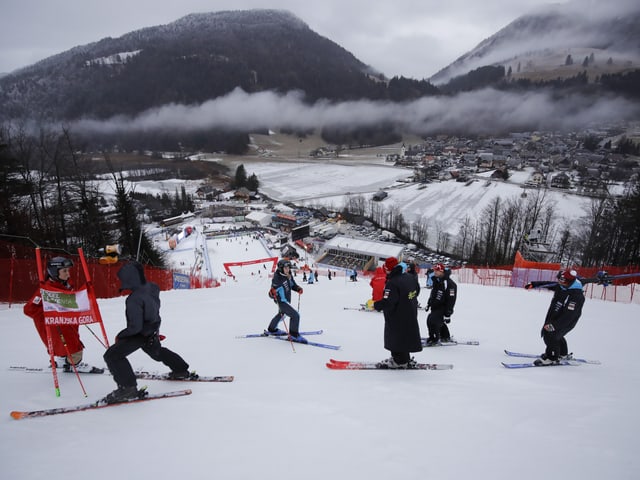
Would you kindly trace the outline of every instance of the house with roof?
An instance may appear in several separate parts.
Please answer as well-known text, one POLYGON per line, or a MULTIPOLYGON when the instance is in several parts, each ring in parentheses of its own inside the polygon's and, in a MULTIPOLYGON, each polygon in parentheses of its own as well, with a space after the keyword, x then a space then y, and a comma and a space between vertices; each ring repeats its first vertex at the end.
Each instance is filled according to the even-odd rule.
POLYGON ((565 189, 571 188, 570 176, 563 172, 557 174, 551 178, 551 187, 565 189))

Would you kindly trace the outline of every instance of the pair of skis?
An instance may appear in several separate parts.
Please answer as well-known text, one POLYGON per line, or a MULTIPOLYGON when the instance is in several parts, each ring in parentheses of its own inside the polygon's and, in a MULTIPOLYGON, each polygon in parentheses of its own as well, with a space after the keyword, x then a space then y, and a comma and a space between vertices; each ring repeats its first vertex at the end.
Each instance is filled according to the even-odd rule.
MULTIPOLYGON (((341 348, 339 345, 334 345, 317 342, 306 339, 303 341, 298 341, 289 337, 289 336, 285 334, 275 335, 264 333, 251 333, 253 334, 248 334, 236 336, 236 338, 271 338, 280 340, 285 341, 308 345, 316 347, 337 350, 341 348)), ((319 335, 323 333, 323 330, 317 330, 313 331, 307 331, 299 332, 302 337, 306 336, 319 335)))
MULTIPOLYGON (((160 393, 150 393, 146 391, 146 386, 139 391, 139 397, 114 403, 108 403, 103 399, 90 403, 82 405, 30 411, 13 411, 9 414, 15 419, 22 419, 54 415, 115 406, 126 403, 132 403, 188 395, 192 393, 191 389, 186 389, 160 393)), ((232 382, 235 376, 200 376, 193 371, 189 377, 181 379, 176 379, 170 378, 168 373, 157 373, 140 371, 136 371, 136 378, 140 379, 188 382, 232 382)), ((13 370, 35 373, 46 372, 49 370, 43 368, 9 367, 13 370)))
MULTIPOLYGON (((571 356, 567 359, 561 360, 556 363, 554 363, 547 365, 536 365, 533 361, 522 363, 511 363, 501 362, 504 367, 511 369, 556 366, 575 366, 585 364, 601 364, 600 360, 590 360, 571 356)), ((506 350, 504 350, 505 354, 511 357, 515 357, 535 359, 540 357, 540 355, 523 353, 506 350)))
POLYGON ((453 368, 453 364, 438 364, 416 363, 409 367, 403 368, 392 369, 378 362, 358 361, 343 361, 331 359, 326 363, 326 367, 333 370, 403 370, 401 371, 410 370, 448 370, 453 368))
MULTIPOLYGON (((169 373, 148 372, 148 371, 137 370, 134 372, 137 379, 150 380, 179 381, 212 382, 230 382, 234 380, 234 376, 201 376, 195 372, 191 372, 189 377, 179 379, 171 378, 169 373)), ((49 373, 51 369, 40 367, 11 366, 8 368, 12 371, 18 371, 28 373, 49 373)), ((93 375, 102 374, 103 372, 81 372, 80 375, 93 375)), ((109 371, 103 373, 108 375, 109 371)))
POLYGON ((148 393, 145 387, 139 391, 139 396, 136 398, 125 400, 115 403, 107 403, 104 398, 94 402, 82 405, 67 407, 61 407, 43 410, 25 411, 13 411, 10 413, 11 417, 17 420, 31 418, 55 415, 89 410, 110 407, 125 404, 135 403, 159 399, 189 395, 193 392, 189 389, 153 394, 148 393))
POLYGON ((423 347, 427 347, 429 348, 443 346, 443 347, 464 345, 477 346, 480 344, 479 341, 474 340, 460 341, 456 340, 444 341, 439 341, 438 343, 431 345, 427 343, 428 338, 422 338, 421 341, 423 347))

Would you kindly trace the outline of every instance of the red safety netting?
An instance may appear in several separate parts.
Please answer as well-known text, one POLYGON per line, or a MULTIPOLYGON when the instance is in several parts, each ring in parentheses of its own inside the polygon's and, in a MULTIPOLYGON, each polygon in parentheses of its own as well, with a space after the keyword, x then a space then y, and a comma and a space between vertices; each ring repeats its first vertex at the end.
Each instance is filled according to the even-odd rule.
MULTIPOLYGON (((0 241, 0 302, 14 303, 27 301, 39 285, 35 247, 0 241)), ((120 283, 116 275, 118 271, 124 263, 120 261, 112 264, 100 264, 97 258, 87 258, 88 270, 92 280, 97 298, 112 298, 120 295, 120 283)), ((83 285, 86 281, 78 254, 51 250, 41 249, 44 265, 50 257, 63 256, 70 259, 74 262, 74 266, 71 270, 71 281, 73 285, 83 285)), ((148 280, 158 284, 161 290, 168 290, 173 288, 173 272, 145 265, 145 275, 148 280)))

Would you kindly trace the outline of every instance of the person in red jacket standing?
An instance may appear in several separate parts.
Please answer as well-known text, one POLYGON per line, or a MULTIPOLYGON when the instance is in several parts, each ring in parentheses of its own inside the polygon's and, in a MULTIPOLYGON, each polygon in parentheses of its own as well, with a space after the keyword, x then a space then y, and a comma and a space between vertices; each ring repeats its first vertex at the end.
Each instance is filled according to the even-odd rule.
MULTIPOLYGON (((53 352, 56 357, 56 367, 68 372, 72 371, 72 362, 80 372, 101 373, 105 370, 94 367, 82 362, 84 346, 80 339, 79 330, 79 325, 51 325, 53 352)), ((70 259, 63 257, 54 257, 47 262, 47 272, 44 288, 49 291, 68 292, 74 290, 69 281, 71 268, 73 263, 70 259)), ((40 287, 25 305, 23 311, 26 315, 32 318, 37 331, 46 348, 48 348, 48 342, 40 287)))
POLYGON ((386 282, 387 275, 383 267, 381 266, 376 268, 373 278, 370 282, 370 286, 372 287, 372 300, 375 302, 381 300, 383 297, 384 289, 386 282))
POLYGON ((387 274, 382 266, 376 268, 374 275, 369 283, 372 289, 371 299, 366 302, 366 309, 370 310, 374 310, 373 305, 376 302, 382 299, 387 278, 387 274))

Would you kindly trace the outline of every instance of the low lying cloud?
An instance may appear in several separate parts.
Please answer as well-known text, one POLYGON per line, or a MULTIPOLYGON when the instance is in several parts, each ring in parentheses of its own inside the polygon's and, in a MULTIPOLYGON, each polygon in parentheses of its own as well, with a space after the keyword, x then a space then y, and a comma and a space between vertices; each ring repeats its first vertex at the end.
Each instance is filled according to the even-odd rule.
POLYGON ((389 124, 395 125, 400 131, 426 133, 453 132, 475 134, 537 130, 576 130, 595 125, 609 124, 638 118, 640 104, 618 97, 570 95, 558 98, 547 92, 512 93, 488 89, 450 96, 426 97, 407 103, 378 102, 365 100, 339 103, 323 101, 310 105, 303 102, 301 93, 278 94, 273 92, 249 93, 237 89, 227 95, 194 106, 171 104, 149 110, 134 117, 118 116, 105 120, 81 120, 70 126, 76 131, 110 133, 158 130, 186 131, 209 129, 247 130, 288 128, 309 129, 328 127, 361 127, 389 124))

